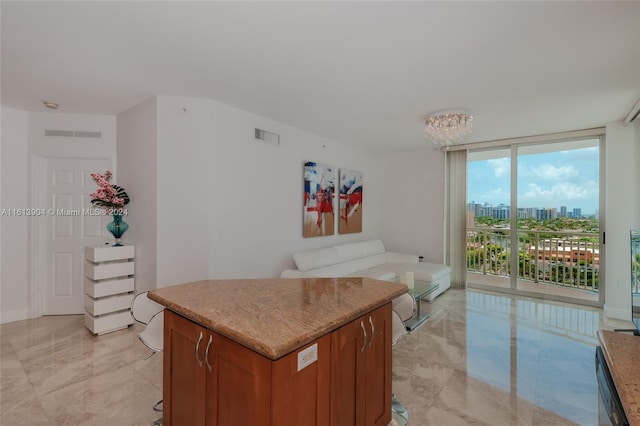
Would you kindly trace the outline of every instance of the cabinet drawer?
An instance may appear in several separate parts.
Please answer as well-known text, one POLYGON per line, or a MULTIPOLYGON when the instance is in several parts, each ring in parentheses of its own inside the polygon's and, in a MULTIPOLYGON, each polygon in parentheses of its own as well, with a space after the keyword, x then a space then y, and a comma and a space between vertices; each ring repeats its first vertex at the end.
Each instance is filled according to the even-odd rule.
POLYGON ((87 313, 84 314, 85 326, 95 334, 102 334, 120 329, 125 328, 132 324, 133 324, 133 319, 129 311, 122 311, 117 313, 105 315, 98 317, 93 317, 87 313))
POLYGON ((135 246, 131 245, 124 245, 122 246, 107 246, 85 247, 85 259, 91 262, 103 262, 108 261, 129 259, 134 258, 135 246))
POLYGON ((101 299, 94 299, 85 295, 85 311, 94 316, 97 316, 105 314, 129 309, 131 305, 134 296, 132 292, 131 294, 124 294, 100 298, 101 299))
POLYGON ((115 261, 111 262, 107 262, 98 264, 90 262, 85 262, 85 276, 91 279, 96 280, 132 275, 134 274, 135 265, 135 261, 115 261))
POLYGON ((125 278, 110 280, 94 281, 85 277, 84 284, 85 293, 92 298, 96 298, 114 295, 122 293, 125 293, 134 291, 134 278, 125 278))

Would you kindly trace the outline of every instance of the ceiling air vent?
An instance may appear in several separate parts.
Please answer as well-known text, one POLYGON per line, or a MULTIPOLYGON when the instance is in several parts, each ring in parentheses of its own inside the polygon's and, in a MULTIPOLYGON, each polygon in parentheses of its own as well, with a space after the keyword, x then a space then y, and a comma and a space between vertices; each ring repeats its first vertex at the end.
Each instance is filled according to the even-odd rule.
POLYGON ((58 130, 44 129, 44 137, 58 137, 71 138, 94 139, 102 139, 102 133, 97 131, 84 131, 62 130, 58 130))
POLYGON ((265 130, 255 128, 255 139, 259 141, 264 142, 276 146, 280 145, 279 135, 265 130))

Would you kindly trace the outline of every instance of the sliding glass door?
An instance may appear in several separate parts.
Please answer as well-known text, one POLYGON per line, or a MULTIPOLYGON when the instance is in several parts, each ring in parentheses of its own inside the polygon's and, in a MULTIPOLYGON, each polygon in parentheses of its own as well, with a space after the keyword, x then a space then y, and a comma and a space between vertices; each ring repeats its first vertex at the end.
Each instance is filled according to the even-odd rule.
POLYGON ((538 293, 559 298, 579 299, 588 302, 601 302, 599 295, 600 279, 600 138, 585 139, 510 146, 502 149, 470 151, 468 155, 467 216, 467 280, 470 285, 489 286, 527 293, 538 293))

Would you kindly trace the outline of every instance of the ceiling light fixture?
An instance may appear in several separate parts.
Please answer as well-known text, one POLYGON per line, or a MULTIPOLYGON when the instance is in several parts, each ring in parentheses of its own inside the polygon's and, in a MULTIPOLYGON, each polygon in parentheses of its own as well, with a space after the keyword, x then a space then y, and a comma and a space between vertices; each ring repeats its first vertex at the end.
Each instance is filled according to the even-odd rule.
POLYGON ((43 101, 43 103, 47 108, 54 109, 58 109, 59 105, 59 104, 56 103, 51 101, 43 101))
POLYGON ((427 139, 437 146, 440 147, 448 146, 460 142, 471 133, 473 117, 466 113, 455 112, 451 113, 440 113, 429 117, 426 122, 426 126, 425 130, 427 139))

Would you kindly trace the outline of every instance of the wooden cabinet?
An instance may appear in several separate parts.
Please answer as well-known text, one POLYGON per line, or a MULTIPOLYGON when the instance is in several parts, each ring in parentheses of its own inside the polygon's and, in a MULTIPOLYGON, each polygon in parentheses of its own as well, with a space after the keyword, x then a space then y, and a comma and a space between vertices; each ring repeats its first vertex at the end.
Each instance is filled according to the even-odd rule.
POLYGON ((205 412, 206 372, 202 367, 202 358, 206 343, 202 344, 207 330, 193 322, 185 320, 165 309, 164 318, 164 338, 163 381, 163 418, 164 424, 187 425, 204 425, 205 412))
POLYGON ((345 325, 331 334, 331 426, 357 426, 388 425, 391 415, 391 305, 388 304, 345 325))
POLYGON ((223 336, 168 310, 164 314, 164 425, 216 426, 239 425, 268 426, 386 426, 391 419, 391 304, 388 303, 295 351, 276 360, 269 359, 223 336))
POLYGON ((135 264, 134 259, 135 247, 131 245, 113 246, 103 245, 85 247, 85 278, 84 282, 85 296, 85 314, 84 318, 85 326, 95 334, 99 335, 127 327, 133 323, 133 319, 130 313, 130 308, 134 295, 134 272, 135 264))
POLYGON ((275 361, 269 359, 227 338, 170 311, 166 311, 164 333, 164 405, 163 420, 165 425, 215 426, 244 425, 266 426, 271 425, 329 425, 329 366, 330 339, 327 335, 298 350, 275 361), (307 365, 300 366, 300 354, 317 353, 317 360, 307 365))

